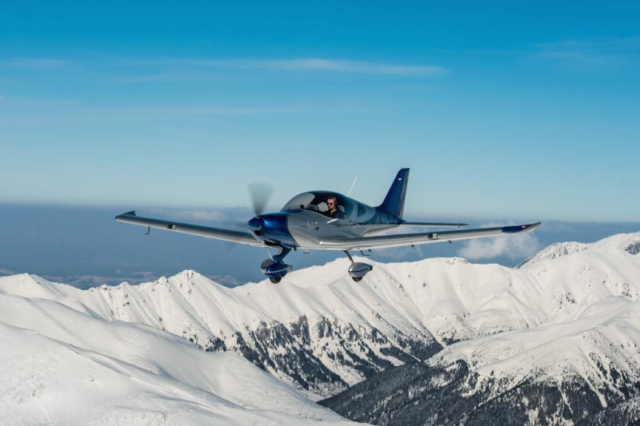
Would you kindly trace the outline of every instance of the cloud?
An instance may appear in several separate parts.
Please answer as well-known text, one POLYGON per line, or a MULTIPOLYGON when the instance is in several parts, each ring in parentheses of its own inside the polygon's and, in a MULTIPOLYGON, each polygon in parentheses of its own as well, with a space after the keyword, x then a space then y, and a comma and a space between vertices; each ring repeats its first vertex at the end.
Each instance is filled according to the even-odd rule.
POLYGON ((399 76, 424 78, 446 73, 446 69, 440 66, 432 65, 360 61, 323 58, 190 58, 169 57, 140 58, 109 56, 104 55, 99 57, 74 59, 36 58, 16 58, 0 59, 0 67, 8 69, 12 68, 22 71, 28 69, 35 71, 47 72, 46 78, 61 78, 60 72, 54 73, 54 70, 64 71, 64 75, 71 72, 77 77, 86 77, 106 82, 132 84, 139 83, 192 82, 218 82, 242 78, 242 71, 265 74, 274 73, 355 74, 360 75, 364 74, 382 76, 399 76))
POLYGON ((76 105, 71 108, 59 108, 68 104, 54 103, 48 109, 45 102, 38 104, 25 104, 24 110, 19 111, 9 110, 0 98, 0 110, 4 109, 8 112, 0 116, 0 125, 8 126, 23 125, 41 125, 49 123, 112 122, 178 121, 191 120, 206 120, 212 117, 222 116, 265 115, 314 114, 320 113, 333 114, 372 114, 376 115, 392 113, 388 111, 354 106, 315 106, 311 107, 303 106, 262 106, 258 107, 208 106, 148 106, 132 107, 128 106, 118 107, 95 107, 76 105))
POLYGON ((24 68, 44 68, 46 69, 67 67, 70 63, 69 61, 57 59, 45 58, 11 58, 0 63, 3 66, 9 67, 24 68))
POLYGON ((164 71, 148 74, 138 74, 115 77, 106 79, 108 82, 123 83, 154 83, 177 82, 218 82, 228 80, 228 78, 215 75, 211 75, 211 73, 205 70, 203 71, 195 71, 164 71))
POLYGON ((66 107, 75 103, 74 101, 68 99, 54 98, 27 98, 23 97, 17 98, 0 95, 0 109, 29 109, 52 108, 66 107))
POLYGON ((243 63, 245 67, 267 69, 290 70, 327 71, 349 73, 376 74, 401 75, 414 75, 429 76, 445 72, 444 68, 436 66, 418 66, 400 65, 355 61, 346 61, 315 58, 301 58, 303 59, 272 60, 254 60, 243 63))
MULTIPOLYGON (((201 68, 267 70, 296 71, 323 71, 327 72, 388 75, 399 75, 430 76, 447 72, 444 67, 429 65, 417 65, 395 64, 361 61, 338 60, 322 58, 264 59, 247 58, 241 59, 168 58, 146 59, 125 59, 117 60, 121 65, 136 66, 155 66, 179 68, 201 68)), ((160 74, 155 78, 176 78, 179 74, 160 74)))
POLYGON ((464 50, 432 49, 434 50, 452 54, 497 56, 509 56, 527 58, 556 64, 571 69, 583 71, 592 71, 614 70, 637 63, 640 58, 640 36, 622 38, 606 38, 586 40, 564 40, 541 43, 533 43, 513 49, 507 49, 491 48, 464 50))
MULTIPOLYGON (((476 260, 491 259, 505 256, 514 261, 532 256, 540 250, 540 244, 535 234, 531 233, 508 236, 500 236, 492 238, 487 238, 475 239, 466 241, 464 245, 458 252, 459 255, 470 260, 476 260)), ((490 227, 501 226, 496 224, 486 224, 481 227, 490 227)))
POLYGON ((640 52, 640 37, 633 37, 629 38, 588 40, 568 40, 550 43, 540 43, 532 45, 536 50, 534 56, 539 58, 556 61, 566 66, 580 67, 594 69, 601 69, 621 66, 637 60, 640 52))

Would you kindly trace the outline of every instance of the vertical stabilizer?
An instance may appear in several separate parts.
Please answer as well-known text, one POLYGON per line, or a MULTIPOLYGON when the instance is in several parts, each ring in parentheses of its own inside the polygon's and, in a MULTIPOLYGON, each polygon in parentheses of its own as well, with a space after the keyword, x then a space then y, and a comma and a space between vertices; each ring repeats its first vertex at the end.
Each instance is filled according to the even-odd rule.
POLYGON ((401 218, 403 214, 406 193, 410 169, 404 168, 399 171, 390 188, 382 204, 376 208, 377 210, 401 218))

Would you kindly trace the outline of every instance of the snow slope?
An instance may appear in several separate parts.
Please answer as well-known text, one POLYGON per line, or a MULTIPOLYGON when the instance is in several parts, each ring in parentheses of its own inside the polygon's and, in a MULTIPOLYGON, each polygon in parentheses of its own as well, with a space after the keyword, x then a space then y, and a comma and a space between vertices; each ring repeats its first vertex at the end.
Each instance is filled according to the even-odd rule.
POLYGON ((594 243, 584 243, 572 242, 556 243, 542 250, 532 257, 523 262, 519 267, 535 264, 547 259, 553 259, 575 253, 578 253, 587 250, 598 250, 604 252, 624 251, 633 255, 640 253, 640 233, 633 233, 631 234, 618 234, 604 239, 594 243))
POLYGON ((637 250, 640 234, 614 236, 590 245, 554 245, 544 250, 520 268, 509 272, 511 284, 500 293, 496 287, 492 297, 478 304, 464 320, 477 325, 470 330, 481 330, 479 319, 493 317, 491 324, 500 324, 499 333, 478 333, 472 338, 453 343, 421 365, 408 365, 394 369, 361 383, 321 403, 352 419, 390 425, 455 423, 468 425, 499 424, 607 424, 613 417, 630 421, 639 418, 637 399, 640 393, 640 257, 637 250), (514 319, 521 319, 526 325, 508 330, 504 325, 515 325, 514 319))
POLYGON ((355 283, 347 277, 348 260, 344 259, 291 273, 278 286, 265 281, 230 289, 217 284, 193 271, 188 271, 150 283, 80 290, 70 286, 52 283, 35 276, 22 275, 0 278, 0 293, 51 300, 97 318, 139 323, 166 330, 193 342, 207 351, 234 351, 285 382, 307 391, 311 397, 332 395, 379 372, 411 361, 427 359, 444 347, 460 342, 515 331, 522 331, 580 320, 598 303, 617 296, 630 302, 640 300, 640 234, 621 234, 587 246, 574 243, 555 245, 543 250, 523 266, 514 269, 495 265, 476 265, 459 258, 439 258, 410 263, 384 264, 373 262, 374 270, 360 283, 355 283))
POLYGON ((374 264, 374 271, 361 284, 354 284, 345 274, 347 259, 291 273, 281 285, 272 285, 266 281, 231 289, 219 285, 192 271, 185 271, 173 277, 135 286, 124 283, 116 287, 105 286, 85 291, 59 284, 54 284, 35 276, 23 275, 0 279, 0 293, 46 298, 105 319, 141 323, 163 329, 191 340, 204 349, 215 351, 236 351, 286 382, 322 395, 332 394, 382 370, 415 359, 426 359, 445 345, 478 337, 573 320, 596 301, 617 295, 633 300, 639 297, 640 258, 624 250, 640 240, 637 233, 613 237, 575 250, 547 248, 520 269, 512 269, 494 265, 473 265, 462 259, 429 259, 421 262, 397 264, 374 264))
MULTIPOLYGON (((116 321, 106 321, 70 298, 50 293, 46 285, 28 297, 0 294, 0 413, 3 424, 126 425, 158 425, 206 424, 245 425, 316 424, 321 421, 333 424, 347 424, 339 416, 319 406, 234 353, 205 353, 184 339, 147 326, 116 321)), ((21 276, 19 280, 32 281, 28 276, 21 276)))
POLYGON ((473 425, 572 424, 582 421, 586 424, 608 424, 606 415, 629 419, 638 418, 636 399, 640 393, 640 304, 618 296, 598 301, 574 320, 533 329, 508 332, 453 344, 423 364, 410 364, 385 372, 321 403, 351 419, 386 425, 418 424, 422 425, 457 424, 473 425))

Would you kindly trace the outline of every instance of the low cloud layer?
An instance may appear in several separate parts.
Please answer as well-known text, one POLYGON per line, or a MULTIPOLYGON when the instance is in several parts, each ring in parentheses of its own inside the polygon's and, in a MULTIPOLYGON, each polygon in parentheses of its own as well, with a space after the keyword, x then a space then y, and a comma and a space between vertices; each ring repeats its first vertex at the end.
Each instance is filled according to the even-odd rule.
MULTIPOLYGON (((505 256, 513 261, 523 259, 531 256, 538 252, 541 248, 539 241, 534 233, 527 233, 516 235, 500 236, 492 238, 483 238, 466 241, 464 245, 458 252, 459 255, 470 260, 483 260, 496 258, 505 256)), ((495 224, 486 224, 481 227, 485 227, 500 226, 495 224)))

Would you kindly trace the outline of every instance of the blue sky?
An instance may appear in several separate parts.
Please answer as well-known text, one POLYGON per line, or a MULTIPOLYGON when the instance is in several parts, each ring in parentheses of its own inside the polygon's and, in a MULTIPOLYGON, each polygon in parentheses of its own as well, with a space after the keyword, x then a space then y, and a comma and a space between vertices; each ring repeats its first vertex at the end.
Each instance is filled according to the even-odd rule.
MULTIPOLYGON (((550 242, 568 240, 593 241, 616 232, 637 232, 640 207, 637 179, 640 154, 640 8, 639 2, 340 2, 50 2, 0 2, 0 217, 6 225, 0 245, 0 269, 55 275, 81 274, 122 277, 174 273, 190 266, 210 275, 230 274, 242 281, 260 279, 259 268, 247 269, 246 261, 258 266, 264 251, 241 247, 229 251, 223 243, 158 233, 152 239, 113 221, 114 214, 127 210, 216 225, 250 216, 246 180, 257 178, 271 180, 276 188, 270 207, 277 210, 293 195, 313 188, 346 192, 357 175, 353 196, 373 205, 379 204, 399 167, 412 167, 406 213, 411 219, 462 220, 477 225, 543 220, 546 225, 529 240, 493 246, 446 245, 414 251, 400 250, 377 253, 377 260, 410 260, 439 255, 461 255, 513 265, 550 242)), ((333 254, 294 255, 295 268, 329 260, 333 254)))
POLYGON ((355 176, 360 177, 353 195, 374 205, 380 201, 397 168, 412 167, 408 213, 476 219, 627 221, 638 220, 637 163, 640 152, 640 5, 636 2, 540 2, 530 4, 457 2, 194 2, 4 2, 0 7, 0 145, 4 162, 0 172, 0 201, 91 205, 229 207, 247 205, 246 179, 259 177, 273 181, 277 187, 272 207, 278 208, 295 193, 318 187, 346 192, 355 176))

